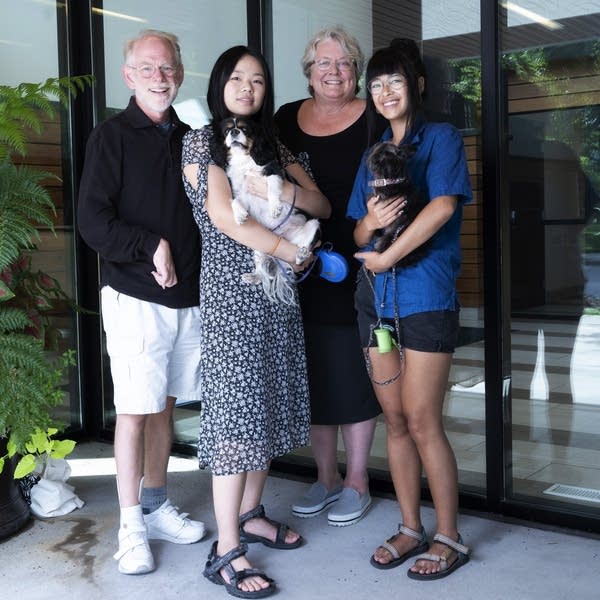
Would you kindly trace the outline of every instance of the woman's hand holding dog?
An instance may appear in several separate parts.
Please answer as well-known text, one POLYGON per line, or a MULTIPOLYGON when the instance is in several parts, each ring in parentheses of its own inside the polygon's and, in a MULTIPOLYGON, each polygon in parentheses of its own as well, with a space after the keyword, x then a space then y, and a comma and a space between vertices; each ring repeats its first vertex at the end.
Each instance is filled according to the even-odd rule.
POLYGON ((267 200, 267 180, 266 176, 260 175, 254 172, 248 172, 244 177, 244 181, 247 192, 262 199, 267 200))
POLYGON ((301 273, 307 269, 315 259, 314 253, 309 252, 305 260, 300 264, 296 264, 295 261, 290 264, 292 268, 295 273, 301 273))
MULTIPOLYGON (((244 177, 245 188, 247 192, 266 201, 268 198, 268 194, 267 177, 254 172, 248 172, 244 177)), ((282 194, 280 200, 289 204, 291 204, 294 196, 294 185, 285 179, 282 184, 282 194)))
MULTIPOLYGON (((289 264, 295 273, 299 273, 308 268, 315 258, 311 248, 303 262, 299 263, 297 262, 300 248, 296 245, 283 238, 280 238, 276 245, 276 250, 267 253, 289 264)), ((321 244, 319 243, 314 247, 317 247, 321 244)))
POLYGON ((354 233, 354 238, 357 245, 362 247, 368 244, 377 230, 384 228, 392 223, 401 213, 407 201, 403 196, 382 201, 378 196, 372 196, 367 202, 367 214, 361 219, 357 223, 354 233))
MULTIPOLYGON (((387 271, 401 259, 428 240, 452 217, 457 205, 457 196, 438 196, 430 201, 409 226, 386 251, 380 253, 371 251, 354 253, 354 257, 363 262, 366 268, 375 273, 387 271)), ((366 234, 366 226, 362 225, 368 216, 364 216, 362 220, 357 223, 354 234, 355 240, 359 246, 365 246, 370 240, 373 234, 366 234)))
POLYGON ((384 228, 394 222, 402 210, 406 203, 406 199, 402 196, 397 198, 381 201, 378 196, 372 196, 367 203, 368 214, 363 218, 369 220, 368 226, 373 231, 384 228))
POLYGON ((363 252, 358 252, 354 254, 354 257, 363 263, 366 269, 374 273, 379 273, 387 271, 395 264, 395 261, 389 259, 389 253, 385 252, 381 253, 373 251, 367 251, 363 252))
MULTIPOLYGON (((355 242, 360 246, 365 246, 370 242, 375 232, 391 224, 401 213, 407 201, 404 196, 381 201, 378 196, 372 196, 367 202, 367 213, 357 224, 354 234, 355 242)), ((355 253, 354 257, 363 262, 366 268, 375 273, 387 271, 395 262, 390 260, 387 252, 380 253, 372 251, 355 253)))

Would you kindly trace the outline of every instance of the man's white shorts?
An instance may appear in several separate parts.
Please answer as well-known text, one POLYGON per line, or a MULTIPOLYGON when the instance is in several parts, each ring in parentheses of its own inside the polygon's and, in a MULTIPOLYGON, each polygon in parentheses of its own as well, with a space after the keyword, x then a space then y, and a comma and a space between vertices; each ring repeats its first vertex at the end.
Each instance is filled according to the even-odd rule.
POLYGON ((196 400, 200 397, 199 361, 200 357, 200 319, 198 307, 175 309, 134 298, 106 286, 101 290, 102 315, 114 387, 114 401, 116 412, 122 414, 147 414, 160 412, 165 409, 167 396, 196 400))

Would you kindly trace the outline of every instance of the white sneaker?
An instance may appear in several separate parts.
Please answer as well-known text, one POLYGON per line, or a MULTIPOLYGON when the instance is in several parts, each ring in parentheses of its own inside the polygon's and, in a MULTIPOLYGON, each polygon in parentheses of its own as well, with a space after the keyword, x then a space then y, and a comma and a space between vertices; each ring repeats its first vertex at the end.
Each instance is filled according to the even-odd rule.
POLYGON ((120 573, 134 575, 152 572, 155 568, 154 560, 149 545, 146 530, 121 527, 118 534, 119 544, 119 550, 114 554, 114 558, 118 561, 118 569, 120 573))
POLYGON ((205 527, 203 522, 198 521, 194 521, 188 518, 188 513, 179 513, 177 508, 167 499, 160 507, 151 513, 142 515, 147 528, 148 539, 160 539, 179 544, 189 544, 197 542, 205 535, 205 527))

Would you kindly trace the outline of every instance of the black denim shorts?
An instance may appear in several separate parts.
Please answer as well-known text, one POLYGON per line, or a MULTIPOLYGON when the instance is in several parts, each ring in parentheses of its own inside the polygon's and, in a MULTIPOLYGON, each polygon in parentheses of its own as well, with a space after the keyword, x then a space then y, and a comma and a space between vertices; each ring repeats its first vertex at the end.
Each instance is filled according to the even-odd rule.
POLYGON ((376 311, 372 283, 372 277, 361 268, 358 276, 355 297, 355 305, 358 315, 358 322, 361 344, 363 348, 377 346, 376 338, 371 332, 378 322, 383 325, 387 325, 397 343, 401 346, 415 351, 428 352, 453 353, 455 349, 460 329, 458 308, 454 310, 432 311, 413 314, 399 319, 399 332, 396 332, 395 320, 391 318, 378 318, 376 311))

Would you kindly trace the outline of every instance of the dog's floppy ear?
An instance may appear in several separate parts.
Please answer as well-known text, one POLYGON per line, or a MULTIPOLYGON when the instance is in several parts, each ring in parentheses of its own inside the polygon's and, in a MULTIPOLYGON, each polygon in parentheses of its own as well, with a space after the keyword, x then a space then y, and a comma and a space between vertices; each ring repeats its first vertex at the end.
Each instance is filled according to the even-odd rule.
POLYGON ((366 163, 369 170, 374 173, 379 173, 383 154, 387 145, 387 142, 377 142, 372 148, 367 157, 366 163))
POLYGON ((228 150, 224 143, 224 138, 223 134, 222 123, 213 121, 211 123, 211 127, 213 131, 213 135, 210 141, 209 146, 210 154, 216 165, 224 169, 226 168, 228 160, 228 150))
POLYGON ((276 161, 277 157, 275 150, 269 142, 260 125, 252 121, 248 121, 251 123, 249 130, 249 134, 252 138, 253 142, 250 151, 251 156, 257 165, 263 166, 273 161, 276 161))
POLYGON ((411 144, 402 144, 398 147, 399 151, 399 155, 403 160, 407 160, 414 155, 417 149, 415 145, 411 144))

